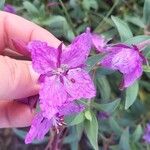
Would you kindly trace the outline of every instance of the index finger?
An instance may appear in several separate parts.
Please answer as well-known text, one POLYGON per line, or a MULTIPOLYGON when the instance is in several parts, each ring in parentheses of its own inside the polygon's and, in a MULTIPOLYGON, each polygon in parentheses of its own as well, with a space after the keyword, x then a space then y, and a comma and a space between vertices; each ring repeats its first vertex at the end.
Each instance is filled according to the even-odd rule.
POLYGON ((21 40, 25 42, 28 42, 32 40, 39 40, 47 42, 50 46, 57 47, 61 43, 56 37, 46 30, 31 22, 16 15, 1 11, 0 12, 0 44, 0 51, 4 50, 7 47, 14 49, 14 47, 12 43, 12 39, 17 39, 21 40))

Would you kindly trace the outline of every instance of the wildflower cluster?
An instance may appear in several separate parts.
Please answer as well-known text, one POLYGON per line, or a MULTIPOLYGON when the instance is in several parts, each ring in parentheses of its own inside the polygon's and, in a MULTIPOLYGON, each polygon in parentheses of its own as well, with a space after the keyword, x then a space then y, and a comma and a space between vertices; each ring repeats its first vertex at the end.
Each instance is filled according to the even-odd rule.
MULTIPOLYGON (((81 104, 79 104, 75 101, 83 98, 89 100, 96 96, 96 90, 93 82, 89 74, 86 70, 86 63, 87 59, 90 54, 91 49, 95 48, 97 53, 104 53, 104 57, 97 65, 114 70, 118 70, 123 76, 120 88, 122 89, 131 86, 142 74, 142 65, 144 58, 137 45, 130 46, 123 44, 117 44, 113 45, 108 43, 108 41, 104 37, 90 32, 90 28, 87 28, 86 32, 76 37, 70 45, 66 47, 61 43, 58 48, 50 47, 46 42, 38 41, 32 41, 28 43, 27 48, 31 54, 33 67, 36 72, 40 74, 39 80, 41 87, 39 94, 39 102, 41 111, 37 113, 37 114, 33 120, 30 130, 26 137, 25 142, 28 143, 32 142, 33 139, 42 139, 48 131, 50 127, 54 127, 58 133, 60 126, 64 125, 64 121, 63 117, 69 115, 83 111, 86 107, 81 104)), ((108 117, 107 115, 104 116, 108 117)))

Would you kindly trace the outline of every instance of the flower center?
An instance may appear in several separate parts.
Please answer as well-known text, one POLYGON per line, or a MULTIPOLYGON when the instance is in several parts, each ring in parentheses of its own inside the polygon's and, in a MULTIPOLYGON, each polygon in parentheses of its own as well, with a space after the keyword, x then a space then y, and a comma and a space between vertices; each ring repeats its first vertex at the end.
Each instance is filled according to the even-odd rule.
POLYGON ((61 75, 65 74, 68 70, 69 69, 68 65, 62 64, 64 65, 62 65, 58 68, 57 68, 51 72, 55 75, 61 75))

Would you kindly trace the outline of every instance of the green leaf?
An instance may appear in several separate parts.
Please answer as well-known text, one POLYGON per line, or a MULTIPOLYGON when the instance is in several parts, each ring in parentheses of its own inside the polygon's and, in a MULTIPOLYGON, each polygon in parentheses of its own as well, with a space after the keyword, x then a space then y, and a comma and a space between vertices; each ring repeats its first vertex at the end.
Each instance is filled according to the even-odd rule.
POLYGON ((144 65, 143 66, 143 71, 145 72, 149 72, 150 74, 150 66, 144 65))
POLYGON ((91 144, 95 150, 98 150, 98 124, 97 119, 94 113, 90 113, 92 114, 92 121, 86 120, 85 121, 85 132, 91 144))
POLYGON ((112 102, 105 104, 98 104, 94 102, 93 101, 92 106, 99 110, 102 110, 107 112, 110 113, 114 112, 119 105, 120 104, 120 100, 118 97, 118 99, 112 102))
POLYGON ((150 39, 150 36, 142 35, 138 36, 137 36, 127 39, 124 43, 131 45, 132 44, 137 44, 146 40, 150 39))
POLYGON ((66 144, 70 143, 69 144, 75 141, 78 141, 78 137, 76 129, 76 126, 73 126, 69 128, 69 133, 65 138, 63 142, 64 144, 68 143, 66 144))
POLYGON ((72 141, 74 142, 70 143, 71 150, 78 150, 78 141, 72 141))
POLYGON ((101 95, 102 100, 108 100, 110 98, 111 92, 110 86, 108 81, 106 77, 107 76, 102 76, 97 73, 99 72, 96 72, 96 84, 101 95))
POLYGON ((125 105, 125 109, 127 109, 133 104, 137 97, 139 89, 139 85, 137 81, 135 83, 126 89, 125 105))
POLYGON ((145 0, 144 4, 143 13, 143 18, 145 25, 149 25, 150 23, 150 0, 145 0))
POLYGON ((84 130, 84 122, 83 122, 79 124, 78 124, 74 127, 76 127, 76 132, 78 140, 80 140, 84 130))
POLYGON ((101 54, 97 54, 99 55, 94 55, 88 58, 87 63, 86 61, 87 68, 86 69, 89 73, 91 71, 98 62, 100 62, 100 61, 103 57, 105 55, 101 54))
POLYGON ((76 125, 84 121, 85 117, 83 112, 80 113, 74 117, 74 119, 69 123, 69 127, 70 126, 76 125))
POLYGON ((126 128, 123 132, 120 139, 119 146, 121 150, 131 150, 129 142, 130 141, 129 136, 129 128, 126 128))
POLYGON ((119 137, 121 135, 123 130, 122 129, 113 117, 110 117, 109 120, 109 124, 111 128, 113 131, 114 133, 115 131, 115 135, 116 133, 119 137))
POLYGON ((5 0, 0 0, 0 10, 4 10, 3 9, 5 3, 5 0))
POLYGON ((92 111, 89 110, 85 111, 85 118, 90 121, 92 121, 92 117, 91 112, 92 111))
POLYGON ((141 28, 144 28, 145 26, 142 20, 139 16, 131 16, 127 15, 125 18, 125 20, 141 28))
POLYGON ((109 75, 115 72, 116 71, 106 68, 101 68, 101 67, 97 69, 96 72, 97 74, 105 76, 105 75, 109 75))
POLYGON ((133 37, 133 35, 129 27, 126 22, 125 22, 117 17, 111 16, 113 17, 111 17, 113 21, 115 24, 120 36, 122 42, 126 41, 127 39, 133 37))
POLYGON ((54 15, 50 17, 45 20, 42 21, 42 25, 49 26, 51 31, 54 35, 61 36, 65 36, 67 39, 71 41, 74 37, 74 35, 72 31, 65 18, 65 17, 58 15, 54 15))
POLYGON ((90 8, 97 9, 98 9, 98 4, 96 0, 83 0, 82 4, 84 9, 86 10, 90 10, 90 8))
POLYGON ((24 3, 23 1, 23 5, 26 10, 27 10, 30 15, 33 15, 37 17, 38 14, 39 16, 39 10, 31 3, 29 1, 25 1, 24 3))
POLYGON ((141 125, 140 124, 138 125, 137 126, 132 136, 134 142, 138 142, 140 139, 143 133, 143 131, 141 125))

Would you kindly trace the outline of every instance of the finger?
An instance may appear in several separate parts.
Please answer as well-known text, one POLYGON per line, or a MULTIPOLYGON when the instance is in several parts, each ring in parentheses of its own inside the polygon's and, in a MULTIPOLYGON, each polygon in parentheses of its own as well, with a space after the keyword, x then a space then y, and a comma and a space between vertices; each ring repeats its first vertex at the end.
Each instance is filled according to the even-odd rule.
MULTIPOLYGON (((13 99, 22 98, 26 96, 30 96, 36 94, 37 90, 37 76, 33 70, 31 66, 32 65, 28 66, 24 64, 20 61, 16 61, 7 57, 3 58, 1 56, 0 61, 0 70, 1 74, 0 83, 0 99, 13 99)), ((50 33, 44 29, 18 16, 4 12, 0 11, 0 51, 1 51, 7 47, 11 48, 9 49, 14 49, 13 45, 12 44, 12 39, 18 39, 24 41, 24 42, 28 42, 32 40, 40 40, 45 41, 49 43, 49 45, 56 47, 60 44, 60 41, 56 38, 50 33)))
POLYGON ((35 24, 20 17, 16 15, 8 13, 1 11, 0 12, 0 44, 1 42, 0 48, 1 52, 5 47, 8 47, 12 49, 14 49, 14 47, 12 43, 12 39, 17 39, 21 40, 25 42, 28 42, 32 40, 39 40, 48 42, 50 46, 57 47, 61 42, 51 34, 51 33, 35 24))
POLYGON ((39 91, 38 79, 39 75, 33 71, 31 62, 29 61, 25 61, 12 59, 6 56, 0 56, 0 70, 1 74, 0 81, 0 99, 10 100, 11 99, 17 99, 27 97, 32 95, 36 95, 39 91))
POLYGON ((15 127, 23 127, 31 125, 31 122, 33 118, 34 114, 34 110, 31 110, 29 106, 22 103, 21 103, 14 101, 0 101, 0 128, 15 127))
POLYGON ((30 60, 32 59, 25 57, 27 56, 24 56, 19 53, 12 50, 8 48, 6 48, 3 52, 3 56, 8 56, 15 59, 24 60, 30 60))

